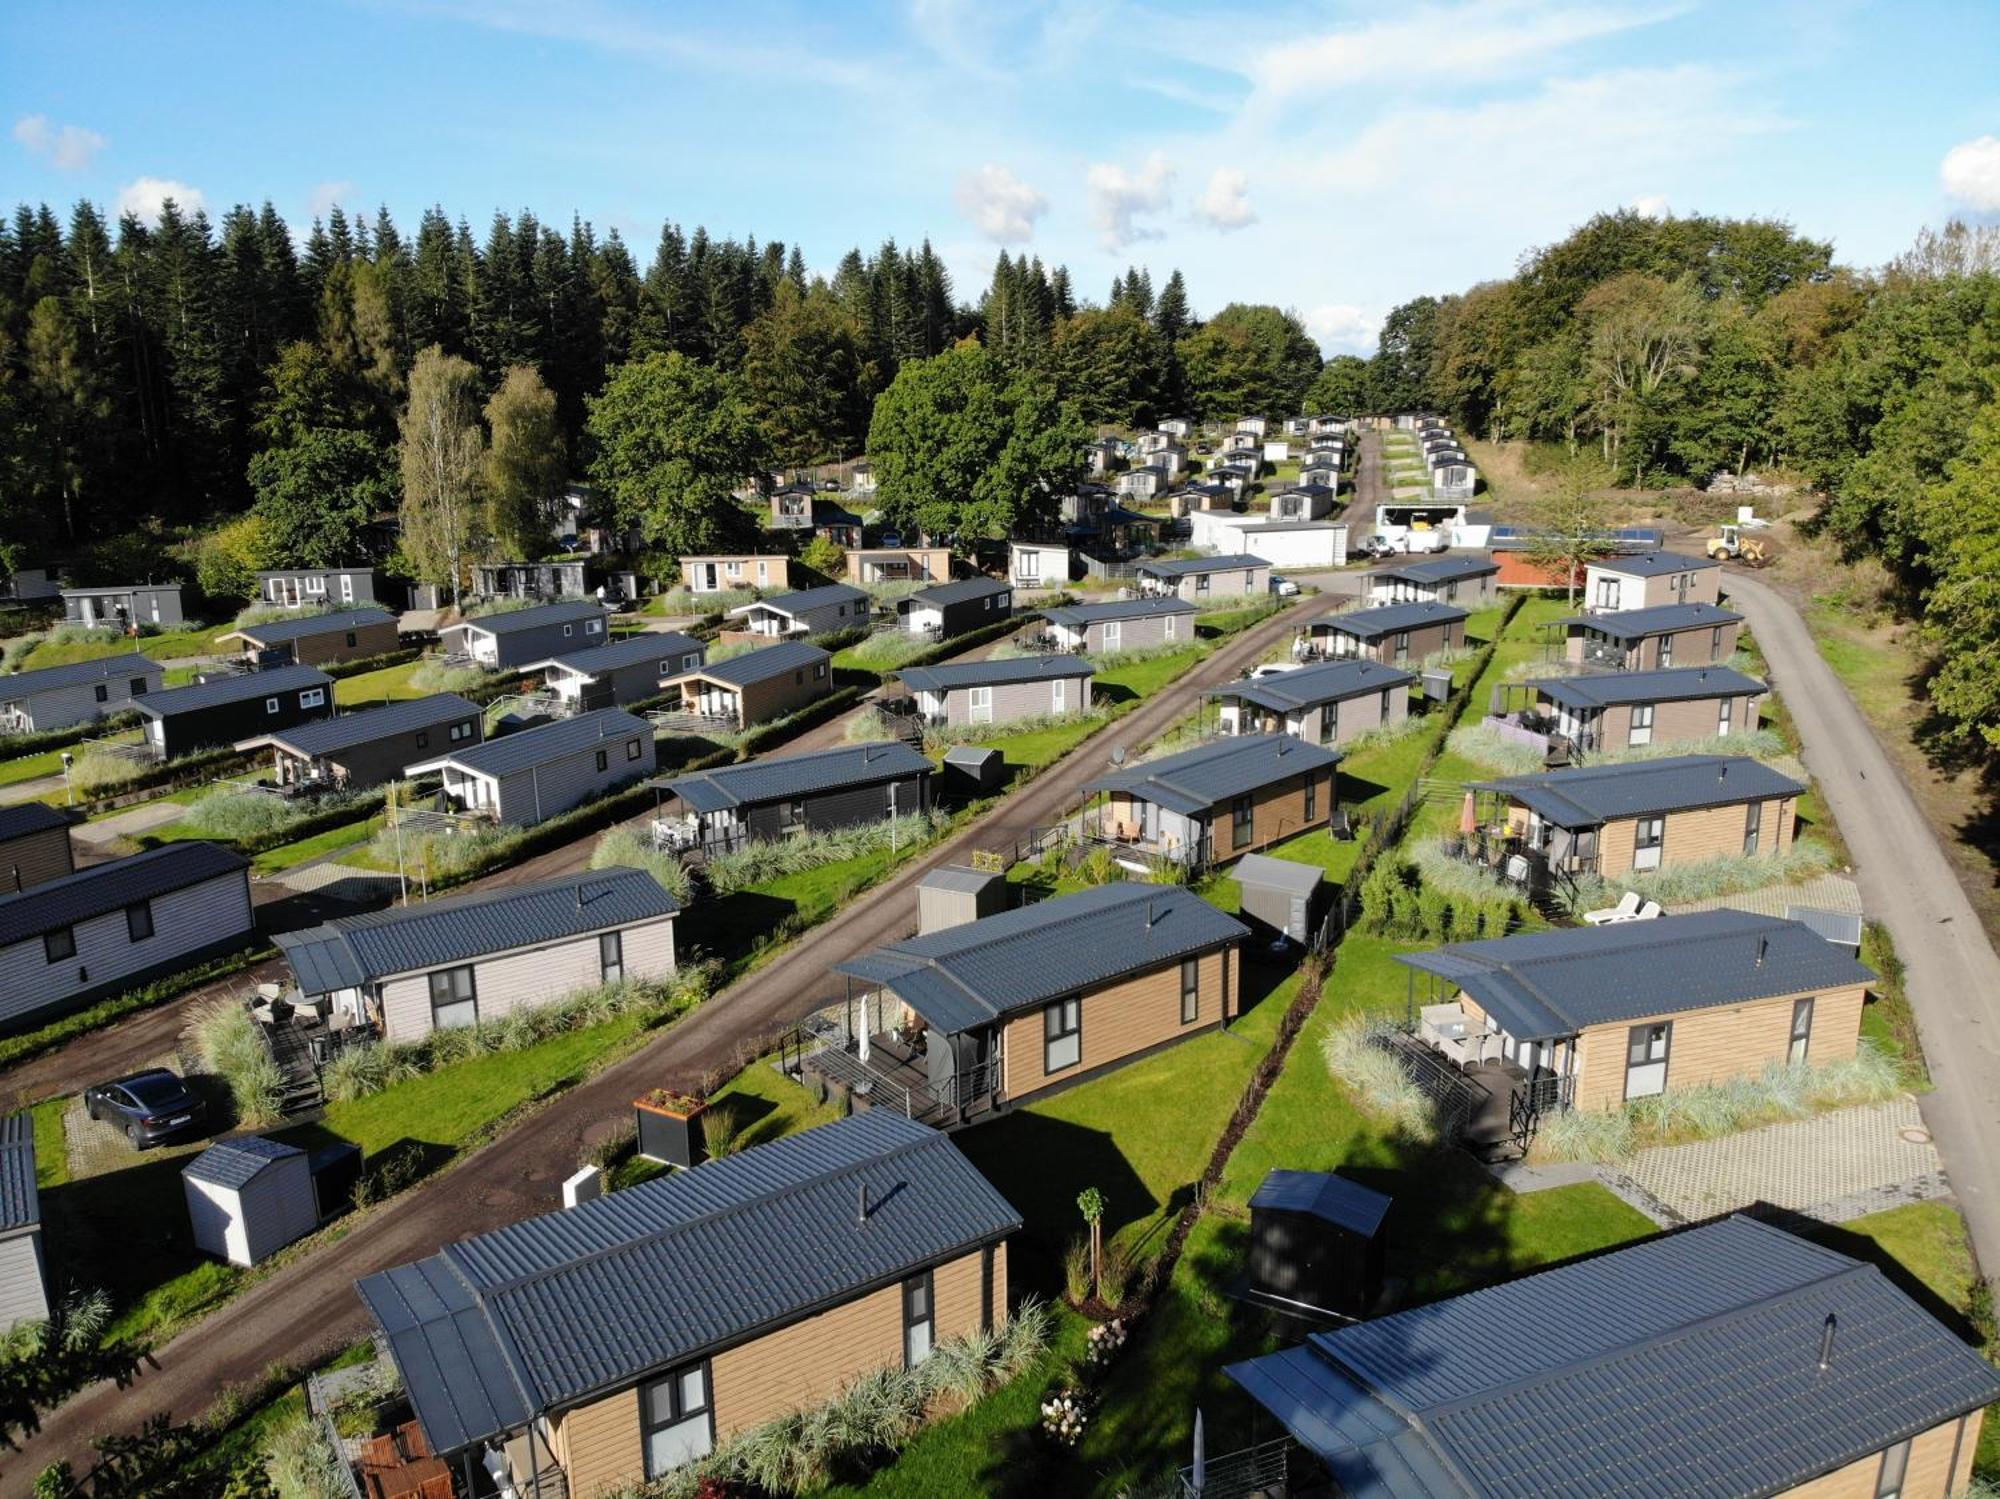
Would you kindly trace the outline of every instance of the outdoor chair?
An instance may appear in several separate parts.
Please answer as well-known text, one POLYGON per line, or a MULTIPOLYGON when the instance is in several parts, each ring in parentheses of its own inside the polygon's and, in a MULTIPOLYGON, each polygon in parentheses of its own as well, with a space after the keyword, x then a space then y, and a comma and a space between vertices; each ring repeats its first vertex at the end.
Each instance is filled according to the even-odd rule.
POLYGON ((1642 899, 1637 893, 1627 890, 1615 906, 1582 913, 1584 924, 1597 925, 1620 923, 1642 918, 1642 899))

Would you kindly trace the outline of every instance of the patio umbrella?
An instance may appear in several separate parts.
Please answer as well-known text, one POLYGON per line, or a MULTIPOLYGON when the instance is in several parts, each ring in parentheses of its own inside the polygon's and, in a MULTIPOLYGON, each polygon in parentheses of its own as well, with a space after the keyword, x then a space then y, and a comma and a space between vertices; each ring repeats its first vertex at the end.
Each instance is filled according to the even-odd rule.
POLYGON ((1193 1456, 1190 1474, 1190 1489, 1196 1497, 1204 1491, 1206 1475, 1205 1426, 1202 1411, 1198 1405, 1195 1415, 1193 1438, 1193 1456))
POLYGON ((1475 793, 1469 790, 1464 795, 1459 825, 1460 834, 1469 836, 1475 833, 1479 827, 1475 793))

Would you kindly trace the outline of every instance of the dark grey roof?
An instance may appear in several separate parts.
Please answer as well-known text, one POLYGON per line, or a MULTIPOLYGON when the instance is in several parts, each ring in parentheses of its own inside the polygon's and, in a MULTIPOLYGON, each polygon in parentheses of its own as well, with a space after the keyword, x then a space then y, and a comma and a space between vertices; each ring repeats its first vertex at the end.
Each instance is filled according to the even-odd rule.
POLYGON ((1005 878, 996 871, 983 871, 964 865, 946 864, 928 871, 920 881, 920 887, 966 894, 977 894, 983 891, 997 879, 1005 878))
POLYGON ((1560 929, 1466 943, 1397 956, 1398 963, 1445 979, 1470 995, 1516 1039, 1540 1039, 1572 1035, 1587 1027, 1871 982, 1877 974, 1802 924, 1774 917, 1724 909, 1602 926, 1560 929))
POLYGON ((69 826, 69 819, 62 812, 44 803, 31 801, 0 807, 0 842, 22 837, 54 828, 69 826))
POLYGON ((1551 1494, 1604 1499, 1643 1493, 1737 1499, 1786 1492, 1992 1401, 2000 1392, 2000 1374, 1873 1267, 1740 1215, 1337 1331, 1224 1371, 1319 1458, 1345 1493, 1361 1499, 1512 1499, 1551 1494), (1827 1327, 1834 1333, 1827 1367, 1818 1366, 1827 1327))
POLYGON ((1362 639, 1374 639, 1388 634, 1419 629, 1468 618, 1468 612, 1458 606, 1431 601, 1413 601, 1355 610, 1323 617, 1312 622, 1312 627, 1330 629, 1362 639))
POLYGON ((1717 559, 1660 550, 1628 556, 1604 558, 1590 563, 1592 567, 1622 575, 1648 578, 1721 566, 1717 559))
POLYGON ((457 720, 481 717, 482 708, 457 694, 439 693, 303 723, 241 741, 239 747, 273 742, 308 758, 327 756, 392 737, 457 720))
POLYGON ((1193 748, 1102 775, 1085 787, 1086 794, 1100 790, 1116 790, 1187 815, 1199 815, 1227 800, 1300 773, 1336 765, 1342 758, 1340 751, 1309 743, 1285 733, 1225 737, 1193 748))
POLYGON ((907 744, 894 741, 848 744, 821 751, 773 757, 720 767, 654 783, 702 813, 802 796, 837 788, 867 785, 929 773, 935 768, 929 759, 907 744))
POLYGON ((165 671, 160 664, 136 653, 129 653, 33 670, 0 675, 0 701, 30 697, 41 693, 123 677, 145 674, 157 677, 165 671))
POLYGON ((1282 713, 1403 686, 1416 681, 1415 675, 1392 666, 1368 661, 1345 660, 1313 664, 1252 679, 1244 679, 1207 692, 1211 699, 1240 699, 1282 713))
POLYGON ((0 1235, 39 1225, 40 1219, 32 1114, 24 1112, 0 1117, 0 1235))
POLYGON ((183 1167, 183 1176, 231 1190, 239 1190, 276 1161, 306 1155, 299 1147, 258 1135, 250 1135, 216 1142, 183 1167))
POLYGON ((899 603, 899 608, 918 601, 937 606, 945 606, 1010 592, 1010 583, 987 577, 976 577, 927 587, 909 595, 899 603))
POLYGON ((938 1029, 949 1034, 971 1029, 1063 994, 1099 985, 1241 939, 1248 928, 1184 888, 1119 882, 1061 896, 890 945, 834 965, 832 971, 890 989, 938 1029))
POLYGON ((851 585, 835 583, 765 598, 730 610, 731 615, 746 613, 761 608, 794 616, 837 604, 868 600, 866 591, 851 585))
POLYGON ((519 1427, 532 1416, 631 1384, 654 1371, 793 1322, 1011 1234, 1021 1217, 944 1135, 888 1109, 875 1109, 601 1198, 449 1245, 427 1260, 367 1277, 356 1288, 384 1331, 432 1449, 447 1454, 519 1427))
POLYGON ((1258 888, 1273 889, 1299 895, 1310 895, 1318 889, 1324 877, 1322 866, 1253 853, 1244 855, 1230 868, 1229 875, 1241 884, 1258 888))
POLYGON ((1769 690, 1764 682, 1724 666, 1706 666, 1635 672, 1604 672, 1571 677, 1531 679, 1527 684, 1554 701, 1578 708, 1594 708, 1625 704, 1691 700, 1746 695, 1760 695, 1769 690))
POLYGON ((312 666, 294 664, 256 671, 220 676, 204 682, 159 691, 131 701, 130 708, 148 716, 158 718, 315 687, 331 688, 333 679, 312 666))
MULTIPOLYGON (((557 665, 588 676, 594 676, 647 662, 664 663, 669 658, 704 648, 701 642, 683 633, 646 631, 616 639, 601 645, 558 655, 545 662, 534 663, 523 669, 531 671, 551 665, 557 665)), ((674 667, 662 675, 673 674, 674 667)))
POLYGON ((1183 615, 1196 613, 1193 603, 1173 597, 1152 597, 1093 604, 1060 606, 1040 611, 1043 618, 1053 622, 1082 628, 1095 623, 1168 615, 1183 615))
POLYGON ((380 608, 362 608, 324 613, 310 613, 238 627, 231 633, 256 643, 270 645, 397 622, 397 616, 380 608))
POLYGON ((517 773, 598 747, 601 743, 640 734, 650 740, 654 732, 648 722, 618 708, 605 708, 511 733, 482 743, 440 753, 417 763, 433 766, 448 762, 464 769, 495 778, 517 773))
POLYGON ((1304 1213, 1356 1234, 1373 1237, 1393 1203, 1391 1197, 1330 1172, 1275 1169, 1269 1172, 1250 1200, 1249 1207, 1304 1213))
POLYGON ((275 937, 305 994, 322 994, 392 975, 463 962, 485 955, 665 917, 679 910, 677 902, 644 870, 616 867, 348 917, 275 937))
POLYGON ((1140 574, 1175 578, 1236 569, 1268 568, 1271 563, 1249 554, 1225 554, 1212 557, 1188 559, 1142 562, 1135 565, 1140 574))
POLYGON ((1592 828, 1614 819, 1796 796, 1806 789, 1804 785, 1749 757, 1721 755, 1687 755, 1576 768, 1472 783, 1473 788, 1503 793, 1563 828, 1592 828))
POLYGON ((248 867, 248 862, 242 855, 213 842, 190 840, 169 843, 129 857, 96 865, 0 898, 0 947, 115 911, 248 867))
POLYGON ((306 577, 332 577, 343 573, 368 574, 376 571, 372 564, 359 563, 351 565, 321 568, 311 567, 257 569, 254 574, 258 579, 306 577))
POLYGON ((717 662, 713 661, 682 676, 697 675, 737 687, 753 684, 787 673, 830 661, 832 657, 826 651, 803 640, 794 640, 760 648, 717 662))
POLYGON ((1372 577, 1420 583, 1442 583, 1498 573, 1499 565, 1483 557, 1459 556, 1438 556, 1408 562, 1374 571, 1372 577))
POLYGON ((579 600, 545 604, 517 610, 506 610, 470 617, 447 629, 464 627, 495 636, 593 618, 605 618, 612 612, 593 601, 579 600))
POLYGON ((63 597, 91 596, 96 597, 122 595, 140 592, 180 592, 183 585, 176 582, 147 582, 119 585, 85 586, 65 586, 61 591, 63 597))
POLYGON ((1561 623, 1580 625, 1609 637, 1629 640, 1692 629, 1740 622, 1742 616, 1714 605, 1698 603, 1666 605, 1627 611, 1606 611, 1575 616, 1561 623))
POLYGON ((959 688, 1000 685, 1031 681, 1095 675, 1097 667, 1079 657, 1061 654, 1051 654, 906 668, 892 674, 914 690, 946 692, 959 688))

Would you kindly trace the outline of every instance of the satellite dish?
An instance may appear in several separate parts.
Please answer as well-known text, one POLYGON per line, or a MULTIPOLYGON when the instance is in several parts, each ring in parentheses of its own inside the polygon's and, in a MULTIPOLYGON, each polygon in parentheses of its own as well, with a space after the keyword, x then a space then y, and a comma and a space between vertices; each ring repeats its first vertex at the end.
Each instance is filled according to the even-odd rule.
POLYGON ((1127 753, 1124 747, 1118 746, 1111 750, 1111 759, 1114 766, 1122 766, 1125 762, 1127 753))

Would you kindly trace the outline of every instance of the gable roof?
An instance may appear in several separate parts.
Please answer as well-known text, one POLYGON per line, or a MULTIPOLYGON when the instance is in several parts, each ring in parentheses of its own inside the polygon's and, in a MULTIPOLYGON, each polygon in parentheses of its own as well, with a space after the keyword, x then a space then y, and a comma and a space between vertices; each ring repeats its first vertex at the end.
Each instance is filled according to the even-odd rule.
POLYGON ((1249 1208, 1304 1213, 1354 1233, 1373 1237, 1393 1203, 1391 1197, 1331 1172, 1272 1169, 1250 1198, 1249 1208))
POLYGON ((69 825, 69 818, 61 811, 45 803, 29 801, 0 807, 0 842, 6 841, 69 825))
POLYGON ((39 1225, 40 1217, 32 1116, 24 1112, 0 1117, 0 1236, 39 1225))
POLYGON ((1420 583, 1443 583, 1499 573, 1499 566, 1487 558, 1467 556, 1435 556, 1375 570, 1369 577, 1420 583))
POLYGON ((406 773, 449 764, 483 775, 498 778, 592 749, 606 742, 635 734, 651 739, 654 731, 648 722, 620 709, 605 708, 544 724, 446 752, 406 767, 406 773))
POLYGON ((258 1135, 250 1135, 216 1142, 183 1167, 182 1176, 230 1190, 240 1190, 277 1161, 306 1155, 299 1147, 258 1135))
POLYGON ((729 765, 652 783, 703 813, 740 806, 807 795, 836 788, 867 785, 929 773, 936 769, 927 757, 901 741, 852 743, 820 751, 780 756, 729 765))
POLYGON ((276 744, 307 758, 327 756, 392 737, 466 718, 479 718, 484 710, 459 694, 438 693, 415 699, 392 702, 268 732, 238 742, 235 748, 242 749, 276 744))
POLYGON ((838 604, 868 600, 866 591, 848 584, 835 583, 765 598, 731 609, 728 614, 733 617, 759 609, 795 616, 838 604))
POLYGON ((254 643, 277 644, 398 622, 397 616, 380 608, 361 608, 277 619, 240 627, 220 636, 217 640, 239 638, 254 643))
POLYGON ((1589 563, 1591 568, 1622 575, 1648 578, 1719 567, 1719 559, 1661 550, 1630 555, 1609 557, 1589 563))
POLYGON ((131 700, 130 708, 147 716, 158 718, 315 687, 332 688, 333 679, 318 669, 305 665, 292 664, 260 670, 219 676, 203 682, 151 693, 131 700))
POLYGON ((1224 1371, 1320 1459, 1345 1493, 1377 1499, 1473 1499, 1560 1493, 1590 1499, 1645 1493, 1728 1499, 1785 1492, 1993 1400, 2000 1391, 2000 1374, 1874 1268, 1770 1226, 1737 1216, 1310 1338, 1305 1344, 1230 1366, 1224 1371), (1825 1368, 1819 1358, 1828 1327, 1834 1336, 1825 1368))
POLYGON ((1701 666, 1637 672, 1608 672, 1569 677, 1531 679, 1525 683, 1556 702, 1579 708, 1763 694, 1769 690, 1764 682, 1725 666, 1701 666))
POLYGON ((945 606, 1011 592, 1011 583, 983 576, 928 586, 913 593, 900 602, 899 606, 917 602, 945 606))
POLYGON ((214 842, 191 840, 170 843, 124 858, 89 867, 0 898, 0 948, 19 942, 249 867, 246 858, 214 842))
POLYGON ((1469 619, 1468 611, 1457 606, 1433 601, 1414 601, 1361 609, 1325 616, 1312 621, 1312 628, 1326 628, 1363 639, 1374 639, 1386 635, 1469 619))
POLYGON ((1663 605, 1635 610, 1591 613, 1569 618, 1558 623, 1582 626, 1610 637, 1628 640, 1698 628, 1740 622, 1742 615, 1705 603, 1663 605))
POLYGON ((1415 675, 1389 665, 1366 661, 1344 660, 1307 665, 1253 679, 1246 678, 1206 692, 1210 699, 1238 699, 1283 713, 1402 686, 1415 682, 1415 675))
POLYGON ((1270 564, 1263 559, 1247 554, 1227 554, 1218 556, 1190 559, 1143 562, 1136 564, 1136 571, 1145 575, 1175 578, 1236 569, 1269 568, 1270 564))
POLYGON ((1717 910, 1602 926, 1560 929, 1444 946, 1431 951, 1397 955, 1396 962, 1450 981, 1475 999, 1517 1040, 1568 1036, 1588 1027, 1869 982, 1878 975, 1799 922, 1733 910, 1717 910))
POLYGON ((680 907, 646 871, 621 867, 610 868, 332 920, 316 927, 274 936, 306 995, 354 987, 391 975, 468 961, 488 954, 581 936, 610 928, 672 916, 680 907))
POLYGON ((1085 794, 1100 790, 1117 790, 1187 815, 1200 814, 1235 796, 1245 794, 1291 776, 1337 764, 1343 757, 1339 751, 1323 746, 1309 744, 1287 733, 1231 736, 1102 775, 1084 788, 1085 794))
POLYGON ((717 662, 712 661, 690 672, 679 674, 682 678, 698 676, 739 687, 760 682, 785 673, 830 661, 831 657, 826 650, 798 639, 760 648, 717 662))
POLYGON ((1021 1217, 944 1135, 888 1109, 875 1109, 563 1210, 448 1245, 436 1256, 362 1279, 356 1289, 384 1332, 432 1450, 445 1455, 518 1428, 536 1415, 623 1387, 679 1361, 800 1319, 1018 1230, 1021 1217))
POLYGON ((79 586, 64 587, 60 592, 64 598, 88 596, 96 597, 126 595, 142 592, 171 592, 177 594, 182 590, 183 585, 177 582, 147 582, 118 585, 79 586))
POLYGON ((165 672, 162 665, 136 653, 130 653, 21 672, 0 674, 0 701, 20 699, 46 692, 137 675, 159 678, 165 672))
POLYGON ((660 662, 670 657, 703 648, 701 642, 683 633, 644 631, 598 645, 554 656, 545 661, 530 664, 523 669, 529 672, 558 666, 591 678, 648 661, 660 662))
POLYGON ((1245 854, 1230 867, 1228 875, 1240 884, 1257 888, 1280 890, 1293 895, 1310 896, 1317 892, 1324 878, 1325 871, 1320 865, 1303 863, 1261 854, 1245 854))
POLYGON ((471 617, 445 629, 466 629, 496 636, 594 618, 608 618, 611 611, 593 601, 579 600, 550 603, 517 610, 506 610, 471 617))
POLYGON ((1057 897, 889 945, 833 965, 831 971, 888 988, 942 1033, 955 1034, 1074 991, 1093 987, 1246 937, 1249 929, 1183 887, 1117 882, 1057 897))
POLYGON ((1509 796, 1559 826, 1571 829, 1595 827, 1609 820, 1800 795, 1806 786, 1747 756, 1697 754, 1582 767, 1471 783, 1473 789, 1494 791, 1509 796))
POLYGON ((1097 667, 1081 658, 1063 653, 907 668, 891 673, 914 691, 947 692, 960 688, 1013 684, 1037 680, 1062 679, 1095 675, 1097 667))
POLYGON ((1091 624, 1166 615, 1189 615, 1197 612, 1193 603, 1173 597, 1153 597, 1093 604, 1059 606, 1040 611, 1041 617, 1053 622, 1085 629, 1091 624))

